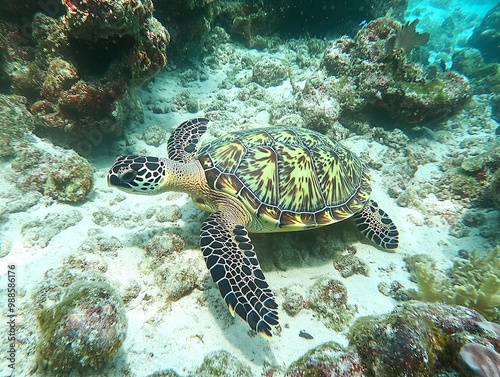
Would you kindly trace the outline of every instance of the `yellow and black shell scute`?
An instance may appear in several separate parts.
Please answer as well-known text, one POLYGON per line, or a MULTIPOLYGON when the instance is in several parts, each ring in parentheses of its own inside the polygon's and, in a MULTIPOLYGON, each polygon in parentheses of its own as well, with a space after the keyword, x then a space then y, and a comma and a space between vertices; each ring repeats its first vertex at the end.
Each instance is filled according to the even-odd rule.
POLYGON ((224 192, 240 200, 253 216, 253 231, 280 231, 301 230, 305 228, 326 225, 346 219, 362 209, 369 198, 371 190, 371 180, 367 169, 353 153, 336 141, 324 135, 308 129, 291 127, 271 127, 230 133, 199 150, 198 159, 204 169, 208 184, 212 189, 224 192))

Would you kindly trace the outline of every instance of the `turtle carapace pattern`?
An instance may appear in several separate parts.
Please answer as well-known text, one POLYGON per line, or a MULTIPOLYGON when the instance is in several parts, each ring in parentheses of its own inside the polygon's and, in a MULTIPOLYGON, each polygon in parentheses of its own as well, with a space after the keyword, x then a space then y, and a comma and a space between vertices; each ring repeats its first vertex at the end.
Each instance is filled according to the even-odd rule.
POLYGON ((232 132, 204 146, 199 146, 200 139, 206 131, 209 119, 197 118, 185 122, 175 129, 168 141, 168 158, 141 156, 118 156, 108 174, 108 184, 130 193, 153 195, 168 191, 187 192, 198 207, 211 213, 202 224, 200 235, 201 248, 208 268, 232 314, 236 313, 248 323, 252 329, 270 338, 273 326, 278 325, 277 303, 260 267, 249 233, 262 232, 300 231, 327 225, 353 217, 359 231, 381 248, 392 250, 398 248, 399 232, 390 217, 370 198, 371 180, 368 170, 359 158, 332 138, 305 128, 281 126, 232 132))

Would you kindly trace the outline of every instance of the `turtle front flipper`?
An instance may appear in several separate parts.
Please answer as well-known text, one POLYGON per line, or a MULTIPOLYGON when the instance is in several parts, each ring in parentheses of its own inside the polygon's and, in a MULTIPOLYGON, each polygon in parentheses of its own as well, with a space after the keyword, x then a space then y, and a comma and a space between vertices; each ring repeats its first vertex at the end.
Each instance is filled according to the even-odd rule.
POLYGON ((206 132, 209 119, 205 118, 196 118, 186 121, 181 124, 174 130, 169 138, 167 146, 168 155, 169 159, 180 162, 189 162, 194 160, 194 159, 201 136, 206 132))
POLYGON ((249 324, 252 329, 267 337, 271 337, 271 327, 278 324, 277 304, 274 299, 274 295, 266 282, 246 229, 243 225, 235 224, 235 222, 227 212, 215 212, 208 217, 201 227, 201 248, 208 268, 214 281, 217 285, 232 314, 236 313, 249 324))
POLYGON ((362 234, 376 244, 385 249, 392 250, 397 248, 399 244, 399 233, 395 225, 389 216, 381 209, 375 201, 370 200, 361 211, 353 216, 358 229, 362 234))

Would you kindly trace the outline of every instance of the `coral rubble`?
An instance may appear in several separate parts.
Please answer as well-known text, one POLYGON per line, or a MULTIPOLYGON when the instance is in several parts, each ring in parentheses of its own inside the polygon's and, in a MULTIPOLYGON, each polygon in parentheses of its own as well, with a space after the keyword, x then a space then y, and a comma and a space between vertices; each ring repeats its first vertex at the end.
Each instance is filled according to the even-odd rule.
POLYGON ((313 310, 317 311, 322 319, 324 319, 326 325, 336 331, 341 331, 352 318, 357 311, 356 307, 347 303, 347 289, 340 281, 332 279, 320 279, 312 286, 310 294, 310 300, 313 310))

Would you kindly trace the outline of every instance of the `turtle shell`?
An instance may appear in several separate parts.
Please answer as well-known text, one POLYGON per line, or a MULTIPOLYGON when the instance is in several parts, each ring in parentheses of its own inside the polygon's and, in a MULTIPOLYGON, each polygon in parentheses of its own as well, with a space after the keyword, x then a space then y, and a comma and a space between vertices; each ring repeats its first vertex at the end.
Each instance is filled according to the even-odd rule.
POLYGON ((369 173, 358 157, 332 138, 308 129, 289 127, 272 127, 230 133, 201 148, 198 154, 198 159, 204 169, 208 184, 212 189, 221 191, 240 200, 253 217, 251 229, 260 232, 300 230, 305 228, 326 225, 346 219, 362 209, 368 200, 371 189, 371 181, 369 173))

